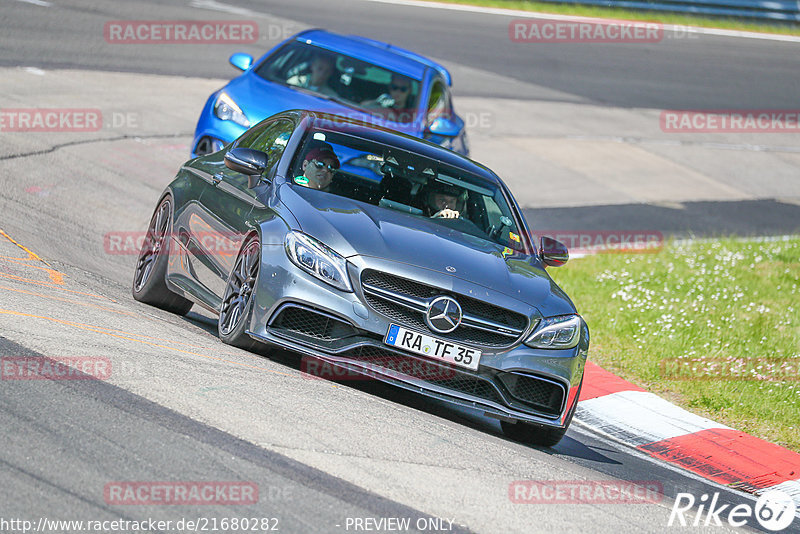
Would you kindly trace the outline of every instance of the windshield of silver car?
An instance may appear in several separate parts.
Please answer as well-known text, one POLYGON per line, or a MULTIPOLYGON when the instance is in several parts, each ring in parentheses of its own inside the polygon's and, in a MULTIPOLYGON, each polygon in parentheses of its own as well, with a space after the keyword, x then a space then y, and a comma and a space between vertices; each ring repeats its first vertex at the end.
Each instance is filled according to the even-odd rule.
POLYGON ((505 255, 521 252, 526 253, 530 248, 519 223, 500 185, 475 175, 464 169, 411 152, 345 133, 320 130, 311 130, 294 158, 290 182, 295 186, 319 190, 429 221, 434 229, 438 226, 442 232, 459 232, 490 241, 498 246, 498 251, 505 255))

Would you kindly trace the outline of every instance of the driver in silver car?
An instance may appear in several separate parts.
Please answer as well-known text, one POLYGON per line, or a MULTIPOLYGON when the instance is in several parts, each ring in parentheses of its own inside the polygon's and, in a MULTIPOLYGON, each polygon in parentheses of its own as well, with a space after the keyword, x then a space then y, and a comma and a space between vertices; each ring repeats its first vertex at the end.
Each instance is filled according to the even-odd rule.
POLYGON ((466 202, 466 192, 462 191, 455 187, 443 184, 434 184, 429 190, 426 195, 426 214, 432 218, 438 217, 452 219, 462 217, 461 212, 464 211, 464 206, 466 202))
POLYGON ((340 167, 340 163, 336 155, 330 147, 326 146, 321 146, 310 149, 305 155, 303 159, 302 167, 303 175, 295 177, 294 181, 299 185, 328 192, 335 172, 340 167))

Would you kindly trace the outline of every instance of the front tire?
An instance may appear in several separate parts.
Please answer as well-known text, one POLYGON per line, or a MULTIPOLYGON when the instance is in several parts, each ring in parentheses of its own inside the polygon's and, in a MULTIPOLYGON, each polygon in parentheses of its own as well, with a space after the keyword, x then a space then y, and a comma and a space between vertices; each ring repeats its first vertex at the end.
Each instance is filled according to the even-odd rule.
POLYGON ((260 263, 260 244, 257 237, 253 236, 246 240, 237 257, 234 267, 229 276, 220 308, 218 324, 218 333, 221 340, 225 343, 247 350, 254 350, 261 345, 251 338, 246 332, 253 306, 255 289, 260 263))
POLYGON ((165 282, 167 266, 169 261, 169 240, 168 231, 172 214, 172 199, 168 196, 163 199, 153 214, 141 249, 137 260, 132 287, 132 295, 135 300, 161 308, 167 311, 181 315, 185 315, 192 308, 192 302, 169 290, 165 282))

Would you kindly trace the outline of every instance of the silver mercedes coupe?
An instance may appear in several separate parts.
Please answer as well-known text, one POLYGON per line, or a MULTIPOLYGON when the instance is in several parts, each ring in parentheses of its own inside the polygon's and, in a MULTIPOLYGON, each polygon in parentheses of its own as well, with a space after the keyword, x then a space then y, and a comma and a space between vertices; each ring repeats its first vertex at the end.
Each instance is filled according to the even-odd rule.
POLYGON ((324 375, 331 369, 374 379, 474 410, 499 420, 509 438, 546 446, 556 445, 568 428, 577 405, 589 343, 589 329, 571 301, 545 270, 568 261, 568 252, 562 244, 544 236, 537 244, 509 190, 490 169, 433 143, 340 116, 293 110, 264 119, 222 150, 186 162, 159 199, 136 264, 132 292, 135 299, 183 315, 196 303, 217 315, 220 340, 250 350, 286 349, 300 355, 304 372, 324 375))

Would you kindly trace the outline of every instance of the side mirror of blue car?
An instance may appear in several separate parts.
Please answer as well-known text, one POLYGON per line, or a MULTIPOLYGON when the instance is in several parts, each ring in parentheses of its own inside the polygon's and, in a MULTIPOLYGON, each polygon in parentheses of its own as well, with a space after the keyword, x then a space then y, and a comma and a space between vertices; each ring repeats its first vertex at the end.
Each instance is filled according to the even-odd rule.
POLYGON ((245 71, 251 67, 253 63, 253 58, 251 55, 243 53, 234 53, 229 59, 230 64, 240 70, 245 71))
POLYGON ((463 123, 460 119, 453 120, 443 117, 438 117, 429 124, 427 130, 432 134, 445 137, 457 137, 461 131, 463 123))

